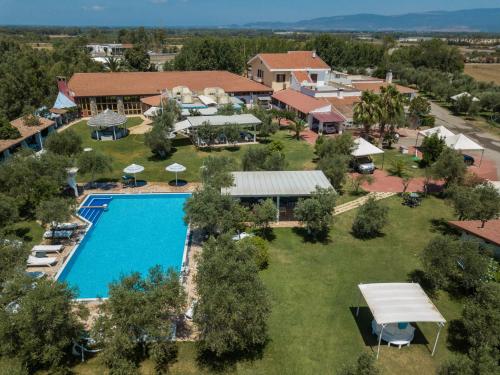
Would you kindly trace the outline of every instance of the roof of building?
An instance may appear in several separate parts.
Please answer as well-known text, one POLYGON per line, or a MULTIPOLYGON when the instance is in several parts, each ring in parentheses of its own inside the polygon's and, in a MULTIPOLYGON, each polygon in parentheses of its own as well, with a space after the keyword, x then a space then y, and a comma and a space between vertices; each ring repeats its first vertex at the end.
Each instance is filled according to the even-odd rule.
POLYGON ((486 222, 483 228, 480 228, 482 224, 480 220, 460 221, 449 221, 449 224, 456 228, 460 229, 468 233, 492 243, 500 247, 500 219, 495 220, 490 220, 486 222))
POLYGON ((332 186, 322 171, 314 170, 309 171, 261 171, 239 172, 233 172, 234 184, 232 187, 222 189, 223 193, 238 197, 261 197, 284 196, 309 196, 315 191, 317 187, 326 188, 332 188, 332 186))
POLYGON ((306 82, 312 83, 312 80, 307 72, 303 71, 296 71, 292 73, 295 77, 299 83, 306 82))
POLYGON ((311 69, 325 69, 329 70, 330 68, 323 60, 312 51, 289 51, 286 53, 262 53, 257 55, 248 62, 252 62, 255 58, 260 58, 269 69, 274 70, 293 70, 300 69, 304 70, 311 69))
POLYGON ((38 117, 41 125, 33 126, 29 126, 24 124, 23 118, 19 118, 14 120, 10 122, 12 126, 18 129, 21 135, 21 137, 14 139, 0 140, 0 153, 11 147, 23 141, 37 133, 54 125, 54 121, 42 117, 38 117))
POLYGON ((307 114, 317 109, 330 105, 330 103, 323 99, 318 99, 304 94, 289 88, 289 89, 284 90, 276 92, 272 95, 273 98, 303 113, 307 114))
POLYGON ((161 95, 153 95, 155 96, 150 96, 142 98, 139 100, 143 103, 150 106, 160 107, 161 101, 161 95))
POLYGON ((383 150, 379 148, 362 138, 356 138, 354 141, 356 148, 352 151, 351 155, 357 157, 366 156, 370 155, 383 154, 384 152, 383 150))
POLYGON ((88 126, 100 129, 104 129, 110 127, 121 126, 127 122, 127 118, 126 116, 113 111, 107 108, 106 110, 90 118, 87 122, 88 126))
POLYGON ((185 86, 195 91, 201 91, 208 87, 221 87, 227 93, 250 92, 260 92, 267 93, 272 91, 272 89, 249 79, 226 71, 174 71, 172 72, 119 72, 97 73, 75 73, 68 82, 69 89, 75 97, 131 95, 157 95, 163 90, 173 88, 177 86, 185 86))
POLYGON ((407 94, 416 93, 416 90, 409 87, 404 86, 392 83, 384 82, 353 82, 353 86, 358 89, 362 91, 371 91, 377 94, 381 93, 381 88, 391 85, 395 86, 399 92, 403 94, 407 94))
POLYGON ((251 114, 236 114, 234 115, 218 115, 196 116, 189 116, 183 121, 178 122, 174 126, 174 131, 179 131, 188 129, 192 127, 199 127, 205 124, 213 126, 238 125, 245 126, 255 125, 259 125, 262 123, 258 118, 251 114))
POLYGON ((455 134, 445 127, 443 126, 438 126, 427 129, 419 131, 418 133, 419 135, 423 135, 425 137, 430 136, 434 134, 437 134, 440 138, 445 139, 445 138, 454 136, 455 134))
POLYGON ((323 123, 328 123, 343 122, 346 120, 340 113, 333 111, 329 112, 324 112, 314 113, 313 116, 315 118, 319 121, 323 123))
POLYGON ((62 92, 59 92, 53 106, 53 109, 63 109, 72 108, 76 107, 76 104, 62 92))
POLYGON ((378 324, 386 324, 404 322, 432 322, 445 323, 446 321, 426 294, 418 283, 374 283, 372 284, 360 284, 358 286, 371 311, 374 318, 378 324))
POLYGON ((325 97, 326 100, 332 104, 333 108, 343 115, 347 119, 352 119, 353 117, 354 105, 362 100, 357 96, 348 96, 343 98, 333 97, 325 97))

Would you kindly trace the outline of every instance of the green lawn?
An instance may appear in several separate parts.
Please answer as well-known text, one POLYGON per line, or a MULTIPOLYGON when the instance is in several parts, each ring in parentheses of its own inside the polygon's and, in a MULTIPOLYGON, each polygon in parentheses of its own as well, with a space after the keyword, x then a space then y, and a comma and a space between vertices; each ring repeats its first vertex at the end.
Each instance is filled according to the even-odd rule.
POLYGON ((9 226, 4 230, 7 235, 12 235, 17 237, 24 241, 27 245, 29 247, 33 246, 41 242, 44 230, 35 220, 25 221, 27 220, 15 223, 9 226))
POLYGON ((382 169, 382 165, 384 170, 390 172, 393 164, 397 160, 403 160, 405 163, 407 172, 410 177, 419 177, 424 176, 424 169, 419 168, 418 162, 414 160, 414 155, 406 154, 401 154, 398 149, 392 149, 388 150, 383 150, 385 151, 384 155, 375 155, 373 158, 375 164, 377 168, 382 169))
MULTIPOLYGON (((452 218, 452 209, 442 201, 435 198, 429 198, 423 201, 422 206, 412 209, 401 205, 400 198, 394 197, 383 201, 390 207, 389 224, 385 230, 385 235, 375 239, 365 241, 354 239, 349 231, 356 211, 351 211, 337 217, 328 243, 307 243, 292 229, 275 229, 276 238, 271 242, 271 259, 269 268, 260 274, 269 292, 272 303, 272 314, 269 321, 270 341, 260 359, 240 362, 223 373, 244 374, 332 374, 344 363, 352 361, 363 351, 375 351, 375 339, 370 333, 370 312, 363 307, 359 320, 355 319, 354 310, 360 300, 357 283, 407 281, 410 273, 420 266, 418 255, 431 237, 439 232, 435 223, 452 218)), ((435 324, 419 324, 418 328, 423 332, 410 347, 401 349, 382 347, 379 363, 383 374, 434 374, 437 367, 450 355, 446 343, 446 332, 442 334, 435 358, 430 356, 430 351, 436 332, 435 324)), ((178 361, 172 369, 172 374, 209 374, 207 368, 199 367, 196 361, 196 348, 194 343, 181 343, 178 361)), ((441 312, 448 321, 459 316, 461 308, 459 302, 451 300, 444 292, 433 300, 441 312)), ((75 368, 76 374, 91 374, 104 372, 96 358, 75 368)), ((151 363, 145 362, 143 368, 145 373, 151 373, 151 363)))
MULTIPOLYGON (((187 138, 179 138, 174 141, 175 152, 165 160, 159 160, 155 158, 144 144, 144 135, 131 135, 116 141, 97 141, 90 138, 90 131, 84 120, 70 127, 80 134, 84 141, 84 147, 90 147, 110 155, 113 159, 113 172, 97 177, 103 179, 119 179, 123 174, 122 170, 128 165, 134 163, 145 166, 145 171, 137 176, 139 178, 154 181, 167 181, 174 178, 173 174, 165 172, 165 167, 170 164, 176 162, 187 167, 187 171, 178 177, 190 181, 200 181, 199 170, 203 159, 209 155, 226 155, 234 157, 239 163, 244 150, 248 147, 256 147, 251 145, 236 148, 216 149, 205 151, 196 149, 187 138)), ((285 146, 285 151, 289 170, 315 169, 315 165, 312 163, 313 155, 313 148, 304 141, 296 141, 288 131, 281 130, 269 139, 282 141, 285 146)), ((90 176, 79 176, 80 181, 87 181, 90 176)), ((129 118, 129 127, 132 122, 136 122, 138 118, 129 118)))

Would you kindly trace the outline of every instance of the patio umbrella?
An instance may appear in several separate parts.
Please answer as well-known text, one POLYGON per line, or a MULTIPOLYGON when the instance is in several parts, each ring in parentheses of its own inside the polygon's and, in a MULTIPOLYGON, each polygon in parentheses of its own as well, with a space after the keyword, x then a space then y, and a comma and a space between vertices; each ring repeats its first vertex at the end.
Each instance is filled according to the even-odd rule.
POLYGON ((131 164, 124 169, 123 172, 127 174, 133 174, 134 176, 134 185, 136 185, 136 173, 140 173, 140 172, 144 171, 144 167, 140 165, 135 164, 131 164))
POLYGON ((165 168, 166 171, 175 173, 176 177, 176 187, 178 183, 177 175, 179 172, 183 172, 186 171, 186 167, 177 163, 175 163, 170 165, 165 168))

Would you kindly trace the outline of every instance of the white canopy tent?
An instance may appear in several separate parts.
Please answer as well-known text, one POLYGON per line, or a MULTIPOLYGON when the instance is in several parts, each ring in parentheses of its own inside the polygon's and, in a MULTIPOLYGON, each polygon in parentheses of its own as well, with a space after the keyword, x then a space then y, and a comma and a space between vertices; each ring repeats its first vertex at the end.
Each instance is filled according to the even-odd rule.
POLYGON ((424 137, 432 136, 433 134, 437 134, 441 139, 445 139, 449 137, 454 136, 455 134, 443 126, 439 126, 435 127, 420 131, 417 134, 415 145, 415 158, 417 155, 417 148, 419 136, 421 135, 424 137))
POLYGON ((450 97, 453 101, 457 101, 458 100, 462 97, 472 97, 472 99, 470 99, 474 102, 479 102, 480 100, 479 98, 475 97, 473 97, 470 93, 466 92, 461 92, 463 93, 460 93, 450 97))
POLYGON ((178 184, 178 173, 186 171, 186 167, 182 165, 177 163, 173 163, 165 168, 166 171, 170 172, 175 173, 176 183, 176 187, 178 184))
POLYGON ((445 142, 448 147, 458 151, 481 151, 481 159, 479 165, 480 167, 481 165, 484 154, 484 148, 480 145, 461 133, 459 134, 445 138, 445 142))
MULTIPOLYGON (((358 287, 368 306, 375 320, 382 328, 378 336, 378 341, 377 358, 379 357, 380 347, 383 331, 388 324, 406 322, 436 322, 439 328, 432 351, 434 356, 440 332, 446 321, 426 294, 418 283, 374 283, 372 284, 359 284, 358 287)), ((356 315, 360 314, 358 306, 356 315)))
POLYGON ((161 109, 161 108, 153 106, 152 106, 144 112, 144 116, 149 117, 154 117, 158 115, 160 113, 161 109))
POLYGON ((216 106, 217 104, 217 103, 214 99, 209 96, 205 95, 199 95, 198 98, 204 105, 209 106, 216 106))
POLYGON ((132 164, 124 168, 123 172, 127 174, 132 174, 134 177, 134 185, 136 185, 136 174, 141 172, 144 171, 144 167, 140 165, 134 164, 132 164))
POLYGON ((362 138, 358 138, 354 140, 356 147, 351 153, 351 155, 355 157, 359 157, 380 154, 384 154, 383 160, 382 163, 382 170, 384 163, 385 155, 383 150, 379 148, 362 138))

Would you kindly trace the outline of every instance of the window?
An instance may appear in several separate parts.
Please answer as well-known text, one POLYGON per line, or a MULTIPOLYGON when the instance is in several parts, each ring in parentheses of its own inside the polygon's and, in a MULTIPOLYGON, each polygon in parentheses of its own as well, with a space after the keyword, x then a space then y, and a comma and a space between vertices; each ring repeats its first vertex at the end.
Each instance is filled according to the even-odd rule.
POLYGON ((259 69, 257 71, 257 77, 262 79, 263 77, 264 79, 264 74, 263 70, 259 69))
POLYGON ((285 82, 286 80, 286 75, 284 74, 277 74, 276 77, 276 81, 279 82, 285 82))
POLYGON ((312 81, 312 82, 316 83, 318 78, 318 75, 316 73, 312 73, 311 75, 310 73, 310 77, 312 81))

